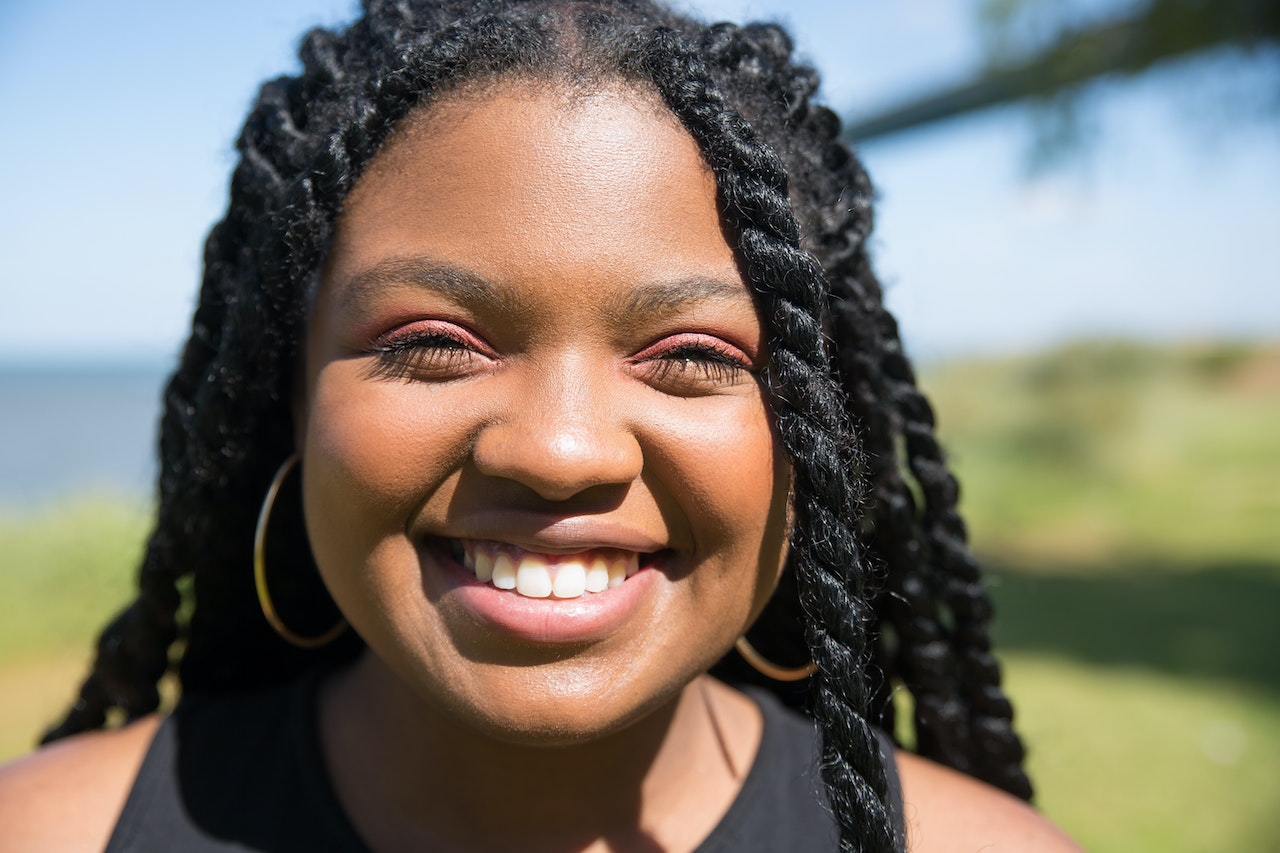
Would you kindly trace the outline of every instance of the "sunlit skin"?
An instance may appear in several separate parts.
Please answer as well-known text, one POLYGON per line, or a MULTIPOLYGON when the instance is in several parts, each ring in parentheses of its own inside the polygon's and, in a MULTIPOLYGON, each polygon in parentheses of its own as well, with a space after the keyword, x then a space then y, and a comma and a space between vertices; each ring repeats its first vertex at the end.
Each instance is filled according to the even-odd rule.
MULTIPOLYGON (((320 686, 318 717, 324 763, 343 808, 366 843, 380 853, 426 850, 688 853, 707 837, 738 794, 761 738, 761 716, 752 701, 703 674, 755 617, 773 589, 784 561, 790 470, 773 430, 757 376, 768 357, 762 326, 717 214, 715 184, 693 141, 651 93, 619 84, 569 95, 549 85, 510 81, 442 101, 407 117, 366 170, 344 206, 311 313, 294 406, 309 536, 326 585, 369 650, 320 686), (540 554, 641 551, 640 572, 598 599, 534 600, 479 584, 453 557, 461 540, 540 554)), ((0 850, 102 850, 161 718, 153 715, 120 729, 73 735, 0 770, 0 850)), ((920 757, 898 754, 911 853, 943 851, 1077 851, 1077 847, 1023 802, 920 757)))
MULTIPOLYGON (((785 547, 788 464, 775 439, 758 375, 767 356, 761 322, 718 217, 715 182, 692 139, 652 96, 620 87, 571 98, 550 88, 514 84, 478 98, 455 97, 412 119, 375 159, 344 206, 310 322, 304 383, 297 404, 306 514, 313 552, 333 597, 372 651, 328 693, 322 719, 339 760, 365 761, 370 736, 387 747, 379 774, 404 774, 391 789, 416 792, 400 816, 386 813, 396 794, 366 804, 380 813, 362 822, 360 802, 350 804, 358 826, 380 834, 419 807, 424 791, 522 790, 503 818, 516 828, 525 809, 550 849, 576 849, 629 831, 679 840, 691 812, 731 801, 736 783, 721 740, 743 765, 754 750, 759 722, 737 695, 695 681, 753 620, 776 582, 785 547), (628 595, 631 603, 584 637, 566 641, 496 630, 461 603, 443 565, 452 539, 505 542, 548 555, 608 548, 643 552, 642 571, 608 596, 628 595), (725 709, 718 733, 710 709, 725 709), (342 749, 358 732, 361 748, 342 749), (642 780, 654 796, 637 797, 642 780)), ((434 814, 416 841, 446 839, 479 850, 485 808, 434 814)), ((359 771, 337 774, 340 794, 364 800, 359 771)), ((553 624, 577 603, 535 601, 553 624)), ((715 810, 692 819, 701 835, 714 827, 715 810)), ((531 602, 506 591, 511 608, 531 602)))

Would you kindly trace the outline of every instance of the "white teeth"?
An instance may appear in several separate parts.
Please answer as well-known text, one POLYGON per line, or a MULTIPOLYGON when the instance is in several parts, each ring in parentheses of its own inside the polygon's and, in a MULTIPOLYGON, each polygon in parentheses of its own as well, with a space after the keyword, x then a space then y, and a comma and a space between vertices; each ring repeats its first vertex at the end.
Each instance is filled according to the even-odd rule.
POLYGON ((489 582, 493 576, 494 572, 494 559, 493 555, 483 549, 475 553, 472 568, 478 580, 484 583, 489 582))
POLYGON ((585 573, 585 591, 593 593, 603 592, 609 585, 608 561, 602 556, 596 556, 585 573))
POLYGON ((619 586, 639 571, 640 555, 634 552, 595 553, 559 558, 524 552, 514 555, 507 550, 469 542, 454 545, 454 556, 475 574, 477 580, 503 590, 514 590, 524 597, 570 599, 581 597, 585 593, 599 593, 619 586))
POLYGON ((508 554, 501 553, 494 559, 491 582, 496 588, 506 590, 517 589, 517 573, 515 563, 508 554))
POLYGON ((611 589, 621 585, 626 579, 626 574, 627 562, 626 558, 619 556, 609 561, 608 574, 608 588, 611 589))
POLYGON ((525 597, 542 598, 550 597, 552 591, 552 582, 546 563, 537 557, 526 556, 520 562, 516 571, 516 591, 525 597))
POLYGON ((552 592, 555 597, 564 599, 580 597, 586 590, 586 570, 580 561, 568 561, 559 564, 552 586, 552 592))

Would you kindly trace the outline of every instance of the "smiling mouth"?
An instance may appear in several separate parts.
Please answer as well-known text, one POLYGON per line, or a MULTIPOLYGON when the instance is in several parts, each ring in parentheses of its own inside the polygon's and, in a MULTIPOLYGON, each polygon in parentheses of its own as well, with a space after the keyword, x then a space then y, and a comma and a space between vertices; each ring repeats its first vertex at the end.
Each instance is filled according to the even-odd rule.
POLYGON ((639 570, 642 555, 638 552, 606 548, 594 549, 572 554, 545 554, 528 551, 510 544, 490 541, 451 540, 454 559, 474 574, 477 580, 501 590, 509 590, 528 598, 573 599, 618 587, 639 570))

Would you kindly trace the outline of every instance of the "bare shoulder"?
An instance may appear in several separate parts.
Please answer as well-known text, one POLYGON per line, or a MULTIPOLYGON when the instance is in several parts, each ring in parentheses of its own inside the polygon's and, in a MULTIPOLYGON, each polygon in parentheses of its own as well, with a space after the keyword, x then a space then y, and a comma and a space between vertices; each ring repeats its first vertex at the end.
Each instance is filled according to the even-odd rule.
POLYGON ((31 850, 100 851, 105 847, 161 718, 153 714, 118 730, 90 732, 60 740, 0 768, 0 825, 5 828, 0 844, 0 853, 31 850))
POLYGON ((1034 851, 1038 853, 1079 853, 1082 849, 1063 832, 1025 802, 970 777, 910 753, 898 750, 896 757, 903 788, 904 808, 909 850, 913 853, 954 853, 1014 851, 1034 851))

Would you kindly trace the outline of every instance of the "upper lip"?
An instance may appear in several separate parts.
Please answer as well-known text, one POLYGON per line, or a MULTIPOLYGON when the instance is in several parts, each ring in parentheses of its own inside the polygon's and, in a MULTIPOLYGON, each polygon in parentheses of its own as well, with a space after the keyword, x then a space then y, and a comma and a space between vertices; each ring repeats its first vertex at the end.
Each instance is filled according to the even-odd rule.
POLYGON ((435 537, 497 542, 512 545, 531 552, 550 554, 573 554, 596 549, 613 549, 643 553, 650 553, 670 547, 666 540, 638 527, 594 516, 577 516, 535 519, 524 513, 517 515, 496 512, 485 516, 465 519, 433 532, 435 537))

